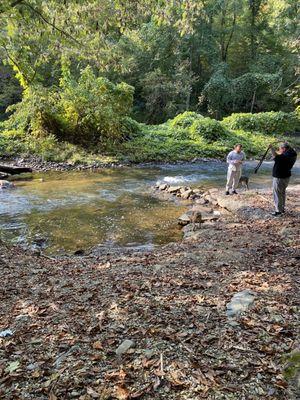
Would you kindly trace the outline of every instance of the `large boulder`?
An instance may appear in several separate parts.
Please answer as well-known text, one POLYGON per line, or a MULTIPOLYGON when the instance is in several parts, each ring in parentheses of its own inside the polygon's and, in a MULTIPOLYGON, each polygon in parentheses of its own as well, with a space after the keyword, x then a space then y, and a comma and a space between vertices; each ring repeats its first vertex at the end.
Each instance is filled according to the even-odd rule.
POLYGON ((241 196, 233 196, 219 195, 215 198, 219 206, 228 210, 228 211, 235 212, 239 210, 248 206, 248 202, 245 198, 244 200, 239 197, 241 196))

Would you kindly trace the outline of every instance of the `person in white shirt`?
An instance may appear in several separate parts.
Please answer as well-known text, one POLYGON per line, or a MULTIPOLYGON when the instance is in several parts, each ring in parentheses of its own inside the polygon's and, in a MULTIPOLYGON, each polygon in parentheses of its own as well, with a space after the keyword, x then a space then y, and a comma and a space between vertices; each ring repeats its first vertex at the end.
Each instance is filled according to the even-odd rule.
POLYGON ((226 190, 225 194, 228 195, 230 194, 230 189, 232 194, 237 194, 236 189, 239 183, 239 180, 241 176, 242 169, 242 165, 245 159, 245 154, 242 150, 242 144, 236 144, 233 150, 228 154, 227 159, 228 166, 227 179, 226 190))

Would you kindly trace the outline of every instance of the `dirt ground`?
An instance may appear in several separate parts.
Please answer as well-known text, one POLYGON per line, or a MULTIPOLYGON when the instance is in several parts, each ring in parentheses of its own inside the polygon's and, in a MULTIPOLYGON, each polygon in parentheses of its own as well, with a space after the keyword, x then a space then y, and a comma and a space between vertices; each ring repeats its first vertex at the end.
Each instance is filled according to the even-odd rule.
POLYGON ((96 251, 86 256, 57 258, 52 259, 0 243, 1 288, 0 331, 10 329, 13 334, 0 339, 0 399, 33 399, 37 400, 76 399, 84 400, 99 399, 179 399, 281 399, 297 399, 297 368, 299 344, 299 245, 300 217, 299 188, 289 192, 288 211, 284 217, 274 218, 268 216, 270 195, 252 197, 249 208, 240 213, 227 215, 181 243, 171 244, 149 252, 123 251, 96 251), (228 320, 226 313, 226 305, 234 294, 246 289, 252 290, 255 296, 253 305, 234 320, 228 320), (129 345, 126 353, 116 349, 121 343, 129 345))

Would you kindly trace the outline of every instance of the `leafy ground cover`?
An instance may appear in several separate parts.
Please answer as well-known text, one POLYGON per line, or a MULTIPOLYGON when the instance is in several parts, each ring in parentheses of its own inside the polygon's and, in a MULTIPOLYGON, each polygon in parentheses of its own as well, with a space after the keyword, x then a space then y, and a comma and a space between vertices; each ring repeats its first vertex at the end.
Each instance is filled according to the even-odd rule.
POLYGON ((102 162, 103 160, 115 162, 127 161, 132 162, 163 161, 177 161, 203 157, 222 158, 230 151, 235 143, 242 142, 249 157, 260 156, 269 143, 279 138, 277 137, 257 132, 249 132, 242 130, 230 130, 217 121, 209 118, 203 118, 194 122, 189 128, 173 126, 172 121, 159 125, 139 125, 139 132, 129 139, 121 143, 108 142, 104 147, 88 149, 65 141, 59 141, 53 134, 45 137, 34 137, 15 130, 0 132, 0 157, 13 157, 17 155, 21 157, 36 156, 45 161, 80 163, 102 162))
POLYGON ((0 327, 14 331, 12 336, 0 339, 0 397, 7 399, 78 399, 82 400, 103 399, 181 399, 258 399, 289 400, 298 398, 294 383, 297 373, 297 347, 299 343, 299 315, 297 307, 299 296, 299 188, 289 193, 288 206, 294 206, 283 219, 273 219, 268 216, 271 194, 246 196, 250 207, 245 215, 226 215, 217 223, 201 231, 197 239, 169 245, 150 252, 135 252, 96 251, 84 257, 46 258, 18 248, 10 248, 1 243, 0 252, 2 277, 0 327), (226 315, 226 305, 234 294, 247 288, 256 293, 253 306, 238 318, 237 325, 230 324, 226 315), (116 355, 116 348, 126 340, 133 342, 126 353, 116 355))

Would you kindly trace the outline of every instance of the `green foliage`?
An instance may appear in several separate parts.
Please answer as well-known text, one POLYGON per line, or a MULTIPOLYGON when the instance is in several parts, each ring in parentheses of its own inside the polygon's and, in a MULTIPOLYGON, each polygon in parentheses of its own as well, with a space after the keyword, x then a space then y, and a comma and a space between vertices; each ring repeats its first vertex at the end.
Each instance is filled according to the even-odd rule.
POLYGON ((241 129, 253 132, 261 132, 267 134, 277 135, 281 135, 285 133, 292 133, 300 129, 300 120, 295 112, 291 113, 277 112, 267 112, 265 113, 259 113, 255 114, 247 113, 237 113, 223 119, 223 125, 231 129, 241 129))
POLYGON ((286 379, 291 380, 295 378, 300 378, 300 351, 295 351, 285 356, 285 360, 284 375, 286 379))
MULTIPOLYGON (((167 161, 190 160, 196 157, 211 157, 216 158, 225 157, 237 142, 243 143, 244 148, 248 156, 260 156, 262 152, 268 145, 270 141, 270 136, 259 133, 255 133, 238 130, 233 131, 220 129, 220 122, 212 120, 218 128, 218 134, 222 133, 217 139, 213 141, 206 139, 198 134, 191 137, 189 128, 183 129, 172 127, 171 122, 153 126, 141 125, 142 131, 140 135, 132 140, 125 142, 114 149, 114 154, 120 159, 130 160, 135 162, 156 161, 167 161), (177 133, 180 132, 181 136, 177 133)), ((211 126, 211 122, 205 122, 204 126, 211 126)), ((200 123, 202 119, 194 123, 200 123)))
POLYGON ((204 138, 209 143, 216 141, 222 138, 226 137, 227 134, 226 130, 219 121, 208 118, 203 118, 195 121, 192 125, 189 130, 191 138, 196 139, 200 137, 204 138))
POLYGON ((275 74, 250 72, 233 79, 229 78, 228 73, 228 66, 223 63, 217 69, 205 86, 199 99, 201 104, 207 103, 209 113, 218 118, 223 116, 233 111, 250 111, 255 108, 268 108, 268 104, 262 104, 263 100, 270 100, 272 93, 282 78, 280 72, 275 74))
POLYGON ((61 89, 60 96, 60 107, 61 109, 59 117, 62 123, 63 129, 66 138, 76 143, 93 144, 100 142, 104 143, 108 141, 116 142, 124 139, 124 135, 128 137, 129 122, 125 119, 131 111, 132 106, 134 89, 129 85, 123 82, 116 85, 111 82, 107 79, 102 77, 96 77, 91 67, 87 67, 81 71, 78 81, 73 78, 68 68, 64 65, 62 78, 60 82, 61 89))
POLYGON ((170 122, 170 126, 174 128, 184 128, 182 129, 188 128, 197 120, 203 118, 203 116, 202 115, 195 112, 187 111, 186 112, 179 114, 174 118, 170 122))
POLYGON ((7 65, 3 65, 0 59, 0 121, 5 119, 6 115, 5 114, 7 107, 21 100, 21 88, 17 80, 14 76, 13 71, 11 67, 7 65))
POLYGON ((13 157, 18 154, 22 154, 23 151, 25 147, 24 142, 24 136, 19 132, 15 130, 11 130, 9 131, 5 130, 1 132, 1 128, 4 124, 1 124, 0 129, 0 156, 5 157, 13 157))
POLYGON ((79 79, 74 79, 70 72, 68 67, 64 66, 59 88, 30 87, 25 90, 22 102, 8 109, 14 112, 5 125, 11 129, 20 129, 25 132, 29 132, 32 136, 44 137, 50 133, 58 139, 88 146, 99 143, 116 142, 129 138, 131 134, 137 134, 139 128, 137 123, 129 119, 128 115, 131 110, 133 98, 133 88, 125 83, 115 85, 105 78, 95 76, 91 68, 87 67, 81 71, 79 79))
MULTIPOLYGON (((196 109, 199 97, 201 101, 201 110, 219 119, 234 112, 254 112, 276 110, 291 111, 299 99, 299 82, 297 78, 297 8, 293 0, 270 0, 266 2, 241 0, 238 6, 236 0, 217 1, 209 0, 202 2, 195 0, 184 1, 178 0, 172 2, 143 0, 136 2, 130 1, 92 0, 87 2, 72 0, 67 1, 51 0, 17 1, 1 0, 0 13, 0 57, 11 65, 19 81, 24 88, 40 86, 51 88, 57 87, 61 78, 60 63, 62 58, 69 59, 73 77, 77 81, 81 69, 90 66, 99 75, 115 83, 124 81, 135 87, 134 110, 140 121, 151 123, 161 123, 186 110, 196 109)), ((20 88, 11 85, 4 98, 5 105, 11 103, 20 88)))

